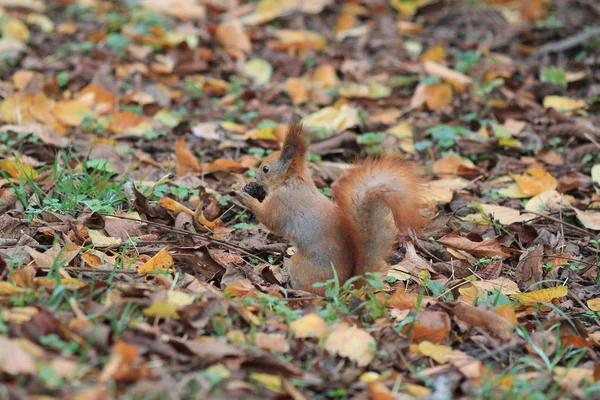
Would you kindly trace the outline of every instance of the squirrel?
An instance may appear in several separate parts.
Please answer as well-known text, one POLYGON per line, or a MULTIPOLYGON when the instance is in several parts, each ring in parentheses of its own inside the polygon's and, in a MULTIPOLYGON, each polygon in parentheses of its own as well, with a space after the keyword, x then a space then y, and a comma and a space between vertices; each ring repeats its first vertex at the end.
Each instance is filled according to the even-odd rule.
POLYGON ((312 287, 315 283, 327 281, 334 278, 333 267, 341 285, 353 276, 363 276, 369 272, 385 273, 388 269, 387 259, 392 253, 398 232, 421 228, 425 221, 419 210, 423 203, 420 195, 424 182, 417 172, 417 166, 396 157, 369 158, 337 179, 331 189, 335 203, 318 190, 307 167, 305 156, 308 150, 308 143, 299 120, 290 124, 281 150, 274 152, 265 158, 256 172, 256 180, 236 193, 240 201, 271 231, 287 238, 298 250, 286 263, 292 288, 323 295, 325 289, 312 287), (262 193, 256 197, 257 188, 262 193))

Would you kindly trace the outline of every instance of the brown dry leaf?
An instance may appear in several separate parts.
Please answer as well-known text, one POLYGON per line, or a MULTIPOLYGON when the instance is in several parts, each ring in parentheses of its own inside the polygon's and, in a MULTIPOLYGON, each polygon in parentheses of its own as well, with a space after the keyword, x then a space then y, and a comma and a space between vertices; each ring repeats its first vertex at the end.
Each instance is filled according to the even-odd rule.
POLYGON ((538 303, 546 302, 550 302, 555 299, 566 296, 568 292, 568 286, 557 286, 559 287, 548 288, 530 292, 526 293, 512 295, 511 298, 517 300, 523 304, 527 306, 535 305, 538 303))
POLYGON ((447 83, 439 83, 430 85, 426 86, 425 98, 425 102, 427 106, 430 110, 438 110, 445 107, 448 107, 452 104, 453 98, 452 86, 447 83))
POLYGON ((431 264, 423 258, 417 254, 416 250, 412 242, 408 242, 406 246, 406 252, 403 260, 399 263, 390 267, 387 275, 403 281, 412 278, 418 277, 421 272, 425 270, 435 273, 431 266, 431 264))
POLYGON ((285 89, 288 95, 291 99, 293 104, 296 105, 303 103, 306 103, 309 99, 309 88, 307 84, 303 79, 297 78, 288 78, 285 85, 285 89))
POLYGON ((325 349, 330 353, 336 354, 342 357, 346 357, 360 366, 365 366, 370 363, 374 356, 376 348, 376 343, 372 336, 367 331, 343 322, 335 325, 332 332, 328 337, 324 345, 325 349))
POLYGON ((273 351, 279 353, 286 353, 290 351, 290 347, 285 335, 278 333, 273 333, 269 334, 261 332, 257 332, 255 336, 254 341, 255 344, 265 350, 269 351, 273 351))
POLYGON ((501 338, 507 340, 511 338, 515 328, 515 326, 504 318, 490 311, 485 310, 466 304, 458 304, 451 310, 456 317, 469 324, 480 327, 495 334, 496 335, 501 338))
POLYGON ((594 370, 585 368, 573 367, 567 367, 556 366, 553 370, 554 380, 559 383, 562 389, 571 392, 580 389, 580 385, 585 381, 588 385, 594 383, 594 370))
POLYGON ((302 317, 301 318, 290 323, 290 329, 296 338, 308 338, 313 337, 319 339, 326 333, 327 328, 324 320, 320 315, 315 313, 311 313, 302 317))
POLYGON ((535 196, 546 191, 556 189, 557 185, 557 181, 549 172, 538 166, 534 166, 526 170, 523 175, 511 175, 516 182, 522 192, 529 197, 535 196))
POLYGON ((415 321, 411 322, 404 326, 401 332, 409 337, 409 339, 416 342, 429 341, 435 344, 442 344, 448 342, 449 334, 451 329, 450 318, 446 312, 426 310, 417 312, 415 317, 415 321))
POLYGON ((572 208, 575 212, 578 219, 584 227, 596 231, 600 231, 600 212, 594 211, 583 211, 576 208, 572 208))
POLYGON ((198 173, 202 172, 202 168, 199 161, 190 150, 186 147, 185 142, 185 137, 181 137, 176 141, 175 150, 176 158, 177 176, 184 176, 190 172, 194 172, 198 173))
POLYGON ((469 160, 468 160, 456 155, 448 155, 436 161, 433 166, 433 170, 436 175, 440 178, 444 178, 448 179, 457 177, 459 170, 461 166, 465 166, 469 168, 473 168, 474 164, 469 160))
POLYGON ((525 210, 541 213, 562 209, 568 209, 575 200, 572 196, 561 194, 555 190, 549 190, 532 197, 525 206, 525 210))
POLYGON ((510 255, 508 249, 504 249, 496 240, 488 238, 480 242, 474 242, 465 237, 460 236, 456 234, 450 234, 438 239, 439 243, 445 246, 453 248, 457 250, 463 250, 479 258, 484 257, 491 257, 498 256, 504 259, 508 258, 510 255))
POLYGON ((543 270, 542 266, 543 262, 543 245, 537 245, 537 246, 527 249, 520 257, 515 270, 515 279, 520 283, 520 287, 525 289, 529 288, 533 285, 542 280, 543 274, 543 270))
POLYGON ((206 15, 206 11, 205 7, 200 0, 143 0, 142 3, 145 7, 149 8, 161 14, 172 16, 184 20, 200 20, 204 19, 206 15))
POLYGON ((439 203, 449 203, 452 199, 455 192, 465 188, 469 185, 469 181, 463 178, 453 178, 451 179, 442 179, 428 182, 427 186, 424 191, 423 196, 424 200, 439 203))
POLYGON ((0 336, 0 371, 6 374, 14 376, 21 375, 37 375, 37 368, 33 357, 19 345, 17 341, 9 339, 3 336, 0 336))
POLYGON ((217 41, 227 50, 236 56, 241 56, 252 51, 252 45, 250 40, 243 27, 242 23, 236 19, 223 23, 217 28, 216 35, 217 41))
POLYGON ((547 13, 547 7, 546 3, 542 0, 528 0, 526 1, 521 1, 521 6, 520 13, 521 19, 527 22, 534 22, 546 19, 547 13))
POLYGON ((140 268, 138 269, 138 273, 142 274, 147 273, 163 272, 168 270, 174 265, 174 261, 172 256, 168 252, 166 248, 163 248, 162 250, 149 260, 140 268))
POLYGON ((150 371, 145 364, 138 364, 138 355, 139 349, 137 346, 129 344, 121 340, 117 340, 111 350, 109 362, 104 367, 98 379, 98 382, 105 383, 111 380, 120 381, 134 381, 148 376, 150 371))
POLYGON ((454 89, 459 93, 462 93, 468 85, 472 84, 472 79, 468 77, 460 72, 450 69, 441 64, 430 61, 426 61, 424 66, 425 72, 430 75, 436 76, 441 79, 446 81, 451 84, 454 89))

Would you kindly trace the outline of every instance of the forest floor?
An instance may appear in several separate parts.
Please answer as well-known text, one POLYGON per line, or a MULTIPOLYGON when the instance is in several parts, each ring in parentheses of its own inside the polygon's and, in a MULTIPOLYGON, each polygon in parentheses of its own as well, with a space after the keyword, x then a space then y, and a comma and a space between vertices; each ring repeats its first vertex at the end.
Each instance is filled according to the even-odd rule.
POLYGON ((125 399, 286 398, 299 399, 600 398, 600 3, 594 0, 470 1, 412 0, 152 0, 115 2, 87 0, 0 0, 0 246, 0 399, 125 399), (259 160, 279 147, 286 128, 297 113, 310 137, 309 165, 318 188, 329 197, 332 183, 356 157, 394 152, 423 166, 431 180, 424 194, 434 212, 424 231, 400 237, 389 275, 358 289, 330 280, 325 299, 292 289, 282 261, 294 252, 286 240, 270 233, 230 194, 252 180, 259 160))

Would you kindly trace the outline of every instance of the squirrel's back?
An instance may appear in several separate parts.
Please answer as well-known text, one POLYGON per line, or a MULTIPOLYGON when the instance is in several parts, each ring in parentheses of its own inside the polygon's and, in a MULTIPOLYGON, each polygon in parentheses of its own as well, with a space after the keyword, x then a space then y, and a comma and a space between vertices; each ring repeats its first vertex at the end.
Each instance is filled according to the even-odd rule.
POLYGON ((424 220, 420 212, 422 204, 421 193, 423 182, 415 164, 393 157, 379 158, 370 158, 346 173, 334 185, 333 192, 342 222, 351 239, 355 256, 354 275, 363 275, 368 272, 384 272, 387 268, 387 260, 391 254, 398 231, 405 231, 422 227, 424 220))

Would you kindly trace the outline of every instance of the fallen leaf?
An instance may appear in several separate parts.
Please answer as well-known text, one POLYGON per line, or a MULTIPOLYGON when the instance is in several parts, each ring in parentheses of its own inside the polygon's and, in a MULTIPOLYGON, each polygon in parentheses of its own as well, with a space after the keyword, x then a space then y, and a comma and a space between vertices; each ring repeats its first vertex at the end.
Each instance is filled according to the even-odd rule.
POLYGON ((587 304, 589 308, 593 311, 600 312, 600 297, 596 298, 587 300, 587 304))
POLYGON ((281 395, 285 394, 285 390, 283 389, 282 378, 280 375, 276 375, 263 373, 251 373, 250 378, 255 381, 256 381, 266 388, 273 392, 277 393, 281 395))
POLYGON ((124 111, 111 114, 111 122, 109 128, 112 132, 118 134, 125 133, 129 131, 138 126, 144 122, 144 118, 138 114, 128 111, 124 111))
POLYGON ((286 92, 291 99, 293 104, 296 105, 307 102, 309 98, 309 89, 307 85, 303 79, 297 78, 288 78, 285 85, 286 92))
POLYGON ((179 316, 177 312, 178 305, 174 303, 170 302, 166 300, 159 300, 154 302, 153 302, 151 306, 143 309, 143 314, 150 317, 156 317, 164 319, 168 318, 172 318, 179 319, 179 316))
POLYGON ((453 98, 452 87, 449 83, 438 83, 436 84, 429 85, 426 87, 425 98, 425 102, 428 108, 435 111, 445 107, 449 107, 452 103, 453 98))
POLYGON ((473 80, 462 73, 448 68, 441 64, 430 61, 426 61, 424 65, 425 72, 430 75, 435 76, 450 83, 454 89, 459 93, 462 93, 465 89, 465 87, 470 85, 473 80))
POLYGON ((290 329, 296 338, 302 339, 307 338, 313 337, 319 339, 326 333, 326 326, 324 321, 320 315, 315 313, 311 313, 300 318, 290 323, 290 329))
POLYGON ((303 121, 303 126, 310 128, 320 128, 330 130, 330 131, 341 132, 352 127, 356 126, 359 122, 358 110, 351 106, 345 104, 339 107, 325 107, 318 111, 307 116, 303 121))
POLYGON ((174 265, 174 261, 172 257, 168 252, 166 248, 164 248, 149 260, 140 268, 138 269, 138 273, 142 274, 145 273, 163 272, 168 270, 174 265))
POLYGON ((445 48, 441 45, 434 45, 429 48, 426 52, 421 55, 420 60, 421 63, 425 63, 429 61, 436 62, 444 60, 446 56, 446 52, 445 48))
POLYGON ((21 21, 20 19, 10 18, 3 22, 1 28, 3 38, 13 39, 17 40, 21 42, 27 42, 30 37, 30 32, 26 24, 21 21))
POLYGON ((6 172, 11 178, 16 179, 35 179, 38 173, 35 169, 26 163, 15 160, 0 160, 0 169, 6 172))
POLYGON ((202 168, 200 162, 189 149, 185 146, 185 137, 181 137, 176 141, 175 148, 176 159, 177 175, 182 176, 186 175, 190 172, 194 172, 198 173, 202 172, 202 168))
POLYGON ((324 345, 326 350, 330 353, 349 358, 353 362, 360 366, 365 366, 370 363, 374 356, 376 348, 376 343, 372 336, 366 331, 357 327, 351 326, 346 323, 338 323, 333 328, 324 345))
POLYGON ((15 376, 20 375, 37 375, 37 368, 34 359, 14 340, 9 339, 3 336, 0 336, 0 371, 9 375, 15 376))
POLYGON ((551 95, 544 97, 543 102, 543 106, 546 108, 553 108, 560 112, 568 113, 574 111, 587 108, 587 103, 583 100, 575 100, 568 97, 551 95))
POLYGON ((98 378, 98 382, 105 383, 111 380, 118 381, 134 381, 148 376, 149 370, 145 364, 138 364, 138 355, 139 349, 137 346, 129 344, 121 340, 117 340, 111 349, 109 361, 104 367, 98 378))
POLYGON ((331 89, 336 85, 338 81, 337 74, 335 69, 332 65, 328 64, 322 64, 316 68, 312 75, 311 80, 313 83, 318 85, 325 89, 331 89))
POLYGON ((600 229, 600 212, 594 211, 586 211, 580 210, 576 208, 572 208, 575 212, 578 219, 584 227, 592 230, 599 231, 600 229))
POLYGON ((511 338, 515 328, 515 326, 504 318, 492 312, 485 310, 466 304, 462 304, 458 303, 452 310, 452 313, 458 318, 471 325, 477 326, 491 332, 501 338, 507 340, 511 338))
POLYGON ((550 302, 556 298, 565 297, 568 292, 568 287, 563 285, 556 287, 548 288, 530 292, 519 294, 512 295, 511 298, 517 300, 523 304, 529 306, 535 305, 542 302, 550 302))
POLYGON ((488 238, 480 242, 474 242, 465 237, 454 234, 452 235, 447 235, 439 239, 438 242, 443 245, 459 250, 462 250, 472 254, 478 258, 499 256, 503 259, 508 258, 510 254, 507 249, 504 249, 496 240, 488 238))
POLYGON ((68 101, 63 101, 56 104, 52 110, 52 113, 63 123, 70 126, 80 126, 83 122, 86 117, 92 115, 91 109, 79 100, 70 100, 68 101))
POLYGON ((440 364, 444 364, 448 362, 448 355, 452 353, 453 350, 450 346, 434 344, 428 341, 423 341, 418 344, 418 349, 422 355, 432 358, 435 361, 440 364))
POLYGON ((261 86, 266 84, 270 81, 273 72, 273 68, 271 64, 267 61, 261 58, 255 58, 247 61, 244 65, 244 74, 248 77, 257 85, 261 86))
POLYGON ((285 335, 277 333, 273 333, 269 334, 260 332, 257 332, 254 338, 254 343, 258 346, 265 350, 280 353, 287 353, 290 349, 289 343, 286 339, 285 335))
POLYGON ((549 190, 554 190, 557 186, 557 180, 548 172, 542 168, 537 166, 534 166, 525 171, 523 175, 511 175, 519 187, 522 193, 530 197, 535 196, 549 190))
POLYGON ((235 55, 249 53, 252 49, 252 45, 250 40, 243 27, 242 23, 238 20, 230 20, 219 25, 216 32, 216 40, 226 49, 233 52, 235 55))

